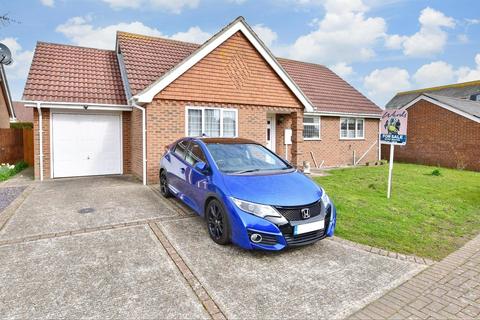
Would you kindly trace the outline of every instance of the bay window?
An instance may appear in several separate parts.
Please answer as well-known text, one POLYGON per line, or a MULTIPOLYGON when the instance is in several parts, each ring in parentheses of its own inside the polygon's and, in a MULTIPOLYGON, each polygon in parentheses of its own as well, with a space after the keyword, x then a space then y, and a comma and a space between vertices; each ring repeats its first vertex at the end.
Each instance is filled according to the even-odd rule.
POLYGON ((340 138, 343 139, 363 139, 364 137, 364 119, 360 118, 341 118, 340 121, 340 138))
POLYGON ((208 137, 237 137, 237 110, 233 109, 209 108, 197 108, 193 107, 191 108, 187 107, 187 118, 186 116, 187 123, 186 127, 187 131, 187 136, 202 136, 203 134, 208 137))
POLYGON ((303 121, 303 136, 305 140, 316 140, 320 139, 320 117, 318 116, 304 116, 303 121))

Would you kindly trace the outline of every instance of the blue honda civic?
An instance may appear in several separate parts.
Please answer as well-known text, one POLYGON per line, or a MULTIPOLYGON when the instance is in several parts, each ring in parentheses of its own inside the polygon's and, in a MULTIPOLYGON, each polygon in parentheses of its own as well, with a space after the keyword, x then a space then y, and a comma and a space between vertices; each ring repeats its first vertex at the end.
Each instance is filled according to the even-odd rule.
POLYGON ((323 189, 287 162, 265 147, 253 141, 239 138, 185 138, 177 141, 169 146, 161 161, 159 174, 161 194, 165 197, 175 196, 193 209, 196 213, 205 218, 209 235, 214 242, 223 245, 231 242, 246 249, 280 250, 284 248, 309 244, 329 236, 333 236, 336 222, 336 208, 323 189))

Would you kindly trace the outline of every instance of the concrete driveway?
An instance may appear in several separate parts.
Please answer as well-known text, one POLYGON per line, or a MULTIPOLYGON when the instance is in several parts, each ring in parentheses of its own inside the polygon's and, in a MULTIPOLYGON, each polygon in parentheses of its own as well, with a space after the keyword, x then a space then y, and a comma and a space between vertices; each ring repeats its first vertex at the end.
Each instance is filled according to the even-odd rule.
POLYGON ((3 318, 173 318, 181 319, 206 318, 342 318, 356 311, 422 270, 425 266, 373 254, 336 241, 324 240, 314 245, 278 253, 250 252, 231 246, 218 246, 209 240, 203 220, 192 215, 174 200, 166 201, 150 188, 126 177, 99 177, 50 181, 34 184, 27 196, 0 230, 0 313, 3 318))

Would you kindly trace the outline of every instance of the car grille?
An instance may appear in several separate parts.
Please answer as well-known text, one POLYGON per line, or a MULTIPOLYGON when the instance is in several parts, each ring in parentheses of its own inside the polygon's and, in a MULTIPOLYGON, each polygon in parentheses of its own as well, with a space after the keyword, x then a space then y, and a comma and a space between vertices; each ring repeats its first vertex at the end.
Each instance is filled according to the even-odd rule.
POLYGON ((310 209, 310 218, 320 215, 322 212, 322 204, 321 200, 316 202, 308 205, 300 206, 276 206, 275 208, 289 221, 295 221, 304 220, 302 216, 302 214, 301 210, 306 208, 310 209))
POLYGON ((322 239, 326 237, 326 233, 329 225, 331 214, 331 206, 328 206, 327 211, 325 218, 325 227, 324 229, 298 235, 293 235, 293 227, 289 224, 284 225, 279 227, 283 234, 288 246, 297 246, 309 244, 317 241, 322 239))

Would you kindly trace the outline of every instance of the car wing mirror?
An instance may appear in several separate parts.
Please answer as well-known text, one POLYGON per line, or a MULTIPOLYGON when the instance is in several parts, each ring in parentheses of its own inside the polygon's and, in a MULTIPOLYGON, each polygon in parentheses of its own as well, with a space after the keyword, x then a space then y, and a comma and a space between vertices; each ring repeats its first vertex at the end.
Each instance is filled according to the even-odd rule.
POLYGON ((194 166, 194 168, 200 172, 204 173, 207 169, 207 164, 205 162, 201 161, 197 162, 194 166))

